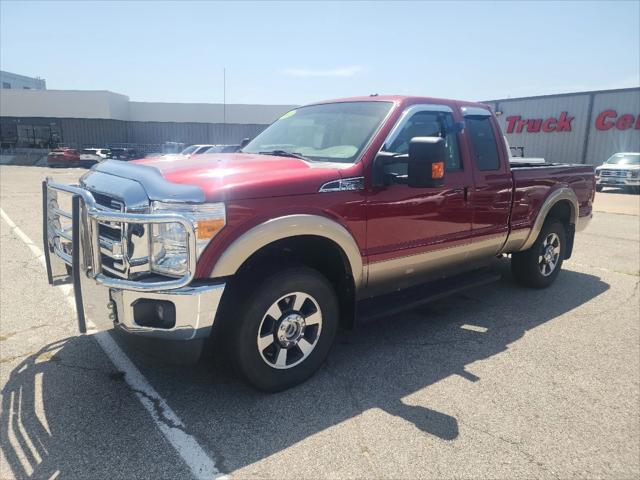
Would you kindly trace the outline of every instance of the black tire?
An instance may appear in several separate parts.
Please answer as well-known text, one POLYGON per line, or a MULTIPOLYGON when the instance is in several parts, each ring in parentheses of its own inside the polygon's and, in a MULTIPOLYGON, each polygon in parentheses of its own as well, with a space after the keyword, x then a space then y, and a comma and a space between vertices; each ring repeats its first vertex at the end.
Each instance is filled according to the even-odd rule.
POLYGON ((545 223, 538 237, 530 249, 522 252, 514 253, 511 260, 511 266, 513 275, 516 281, 523 285, 534 288, 546 288, 554 282, 560 272, 564 258, 566 243, 566 232, 563 223, 557 220, 550 220, 545 223), (551 239, 558 239, 558 250, 555 262, 547 262, 547 259, 555 258, 555 256, 548 248, 547 242, 551 239), (544 256, 546 252, 549 256, 544 256), (553 268, 551 268, 551 263, 553 263, 553 268))
POLYGON ((234 297, 243 299, 238 316, 226 319, 228 336, 227 351, 237 370, 253 387, 266 392, 278 392, 294 386, 306 380, 316 372, 325 360, 334 341, 339 319, 339 307, 335 292, 328 280, 315 270, 305 267, 292 267, 266 276, 255 284, 255 288, 248 289, 249 282, 235 286, 239 290, 247 289, 246 294, 236 291, 234 297), (276 335, 287 329, 277 330, 289 318, 302 318, 310 323, 310 318, 320 307, 320 325, 305 325, 295 334, 303 333, 299 341, 313 342, 313 347, 306 357, 302 349, 295 343, 284 349, 276 335), (293 310, 297 291, 311 298, 304 300, 304 306, 298 310, 293 310), (275 367, 281 350, 285 350, 286 368, 275 367), (274 343, 261 350, 258 346, 259 331, 262 339, 268 339, 274 343), (275 304, 282 315, 277 320, 267 313, 275 304))
POLYGON ((603 189, 604 188, 600 185, 596 185, 596 190, 597 192, 601 192, 603 189))

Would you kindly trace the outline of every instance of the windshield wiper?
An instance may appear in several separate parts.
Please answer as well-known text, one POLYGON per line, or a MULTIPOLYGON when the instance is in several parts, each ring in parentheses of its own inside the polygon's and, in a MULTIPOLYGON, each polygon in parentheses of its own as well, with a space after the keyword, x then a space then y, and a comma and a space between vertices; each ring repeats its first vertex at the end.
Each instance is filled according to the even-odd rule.
POLYGON ((300 153, 291 152, 284 150, 273 150, 271 151, 264 151, 258 152, 258 154, 265 155, 281 156, 282 157, 295 158, 307 161, 309 161, 309 159, 299 154, 300 153))

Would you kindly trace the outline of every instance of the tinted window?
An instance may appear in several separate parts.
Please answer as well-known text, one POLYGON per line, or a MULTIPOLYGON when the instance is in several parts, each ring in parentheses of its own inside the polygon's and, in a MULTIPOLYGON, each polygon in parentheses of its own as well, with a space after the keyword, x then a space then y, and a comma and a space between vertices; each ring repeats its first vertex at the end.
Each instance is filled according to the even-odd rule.
POLYGON ((442 137, 445 139, 445 143, 448 154, 446 160, 446 171, 453 171, 462 169, 460 158, 457 138, 457 134, 453 131, 449 132, 447 127, 453 125, 453 118, 450 113, 438 112, 418 112, 413 115, 405 124, 402 129, 398 134, 384 150, 399 154, 404 154, 408 153, 410 140, 414 137, 423 137, 428 136, 442 137))
POLYGON ((465 117, 465 127, 471 140, 475 156, 476 165, 479 170, 484 171, 498 170, 500 167, 497 144, 490 121, 490 117, 465 117))

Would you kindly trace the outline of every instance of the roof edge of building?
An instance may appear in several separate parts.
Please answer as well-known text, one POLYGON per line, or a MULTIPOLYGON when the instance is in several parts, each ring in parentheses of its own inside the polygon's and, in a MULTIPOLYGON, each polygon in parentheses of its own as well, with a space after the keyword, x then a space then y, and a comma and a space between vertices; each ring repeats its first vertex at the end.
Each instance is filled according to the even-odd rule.
POLYGON ((480 103, 491 103, 507 101, 522 100, 532 100, 544 98, 554 98, 567 96, 584 95, 598 94, 615 93, 640 90, 640 86, 635 87, 628 87, 613 89, 593 90, 573 92, 527 96, 523 97, 514 97, 497 99, 485 100, 480 101, 480 103))

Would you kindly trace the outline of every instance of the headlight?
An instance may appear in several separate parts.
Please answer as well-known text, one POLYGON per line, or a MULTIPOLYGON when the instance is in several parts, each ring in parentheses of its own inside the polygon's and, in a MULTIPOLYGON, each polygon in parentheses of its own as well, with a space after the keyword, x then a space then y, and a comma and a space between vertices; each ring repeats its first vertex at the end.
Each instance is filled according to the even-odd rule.
MULTIPOLYGON (((187 273, 188 265, 188 248, 187 233, 182 225, 175 223, 151 224, 150 269, 158 273, 179 277, 187 273)), ((151 213, 177 213, 182 215, 192 223, 196 232, 197 256, 199 256, 210 241, 226 224, 225 203, 203 204, 198 205, 158 202, 152 202, 151 213)))
POLYGON ((631 170, 627 172, 627 177, 631 178, 635 178, 638 177, 638 173, 639 173, 637 170, 633 171, 631 170))

